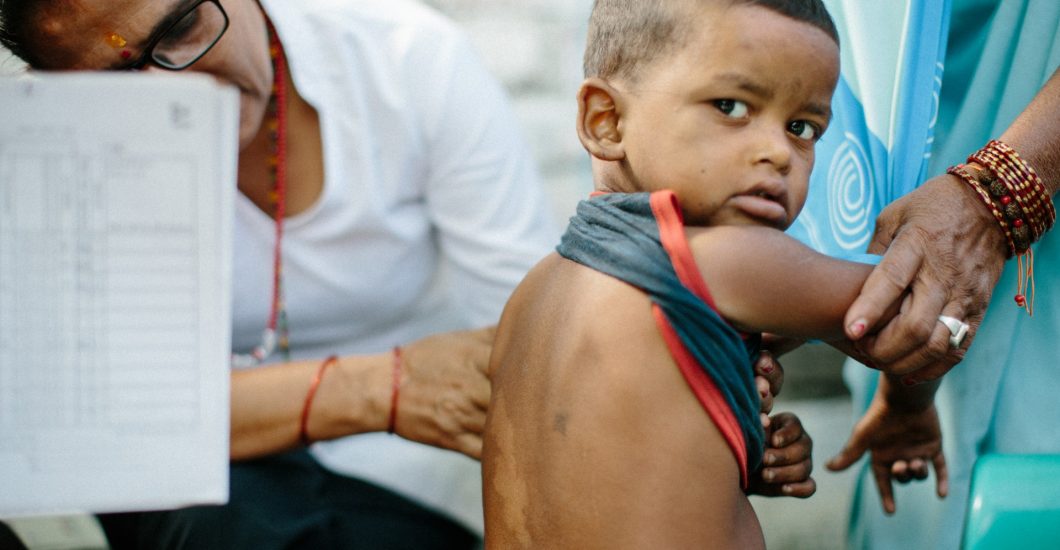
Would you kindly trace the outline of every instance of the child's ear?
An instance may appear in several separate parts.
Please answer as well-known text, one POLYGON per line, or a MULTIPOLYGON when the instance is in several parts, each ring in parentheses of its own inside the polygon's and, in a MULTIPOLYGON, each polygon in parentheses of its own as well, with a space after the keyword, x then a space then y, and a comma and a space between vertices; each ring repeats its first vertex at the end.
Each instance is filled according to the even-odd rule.
POLYGON ((602 79, 592 76, 584 81, 578 93, 578 107, 577 130, 582 145, 593 157, 608 161, 618 161, 625 157, 619 125, 620 115, 618 107, 619 91, 602 79))

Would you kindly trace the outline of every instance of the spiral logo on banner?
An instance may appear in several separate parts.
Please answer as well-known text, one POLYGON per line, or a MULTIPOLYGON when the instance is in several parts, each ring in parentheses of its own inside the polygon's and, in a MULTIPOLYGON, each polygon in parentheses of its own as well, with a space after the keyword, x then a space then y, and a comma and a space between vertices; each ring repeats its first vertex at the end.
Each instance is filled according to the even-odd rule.
POLYGON ((873 196, 872 190, 875 183, 869 167, 869 159, 864 147, 854 134, 847 132, 845 140, 837 149, 829 168, 828 179, 828 197, 829 217, 833 236, 837 245, 846 250, 863 250, 869 240, 874 219, 873 196))
POLYGON ((937 124, 940 107, 941 98, 940 98, 943 74, 944 74, 944 66, 941 62, 936 64, 936 69, 934 79, 934 84, 932 94, 932 114, 928 129, 928 134, 924 158, 925 162, 929 161, 932 155, 932 149, 935 141, 934 134, 935 128, 937 124))

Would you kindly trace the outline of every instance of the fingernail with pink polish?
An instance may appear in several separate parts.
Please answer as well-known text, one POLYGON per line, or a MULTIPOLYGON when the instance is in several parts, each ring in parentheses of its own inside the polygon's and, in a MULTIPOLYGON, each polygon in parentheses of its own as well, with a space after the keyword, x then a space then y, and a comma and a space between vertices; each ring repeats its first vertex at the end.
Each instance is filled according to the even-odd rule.
POLYGON ((866 329, 866 322, 863 320, 857 320, 849 326, 849 331, 854 338, 857 338, 863 335, 866 329))

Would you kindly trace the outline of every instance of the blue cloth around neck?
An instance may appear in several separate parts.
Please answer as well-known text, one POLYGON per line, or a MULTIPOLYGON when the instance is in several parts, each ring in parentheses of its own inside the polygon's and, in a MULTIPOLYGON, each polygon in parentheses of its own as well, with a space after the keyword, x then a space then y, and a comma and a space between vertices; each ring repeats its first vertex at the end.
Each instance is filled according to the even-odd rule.
POLYGON ((747 449, 748 473, 759 468, 764 448, 764 433, 759 419, 760 401, 754 382, 753 367, 758 355, 760 335, 745 339, 709 306, 681 283, 661 242, 658 224, 652 212, 649 193, 620 194, 616 193, 581 201, 557 249, 561 256, 628 283, 644 292, 659 306, 685 346, 718 387, 740 425, 747 449))

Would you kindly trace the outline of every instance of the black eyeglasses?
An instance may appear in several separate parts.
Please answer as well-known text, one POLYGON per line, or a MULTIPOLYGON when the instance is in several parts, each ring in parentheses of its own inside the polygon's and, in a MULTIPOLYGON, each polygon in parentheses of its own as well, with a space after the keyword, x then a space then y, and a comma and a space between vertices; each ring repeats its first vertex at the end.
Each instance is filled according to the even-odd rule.
POLYGON ((172 22, 164 26, 146 46, 142 54, 134 61, 121 67, 122 70, 138 70, 152 63, 164 69, 176 71, 183 70, 196 62, 203 56, 217 43, 228 28, 229 18, 218 0, 200 0, 183 10, 175 13, 169 17, 172 22))

